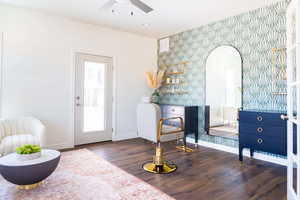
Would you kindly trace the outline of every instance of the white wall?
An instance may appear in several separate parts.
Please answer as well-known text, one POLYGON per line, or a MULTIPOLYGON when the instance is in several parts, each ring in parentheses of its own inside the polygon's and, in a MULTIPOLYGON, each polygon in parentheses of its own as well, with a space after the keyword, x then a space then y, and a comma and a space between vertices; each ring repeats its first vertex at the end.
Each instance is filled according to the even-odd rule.
POLYGON ((3 77, 2 79, 3 73, 3 32, 1 31, 1 27, 0 30, 0 116, 1 118, 2 108, 2 97, 1 99, 3 90, 2 88, 3 84, 2 85, 3 81, 3 77))
POLYGON ((64 148, 73 147, 73 77, 74 73, 73 52, 76 51, 114 57, 115 66, 115 97, 116 103, 114 121, 115 119, 115 140, 136 137, 136 105, 142 96, 151 94, 145 83, 144 74, 146 70, 156 68, 157 54, 156 56, 157 47, 156 40, 124 32, 117 31, 93 25, 85 24, 65 18, 41 13, 36 11, 13 7, 0 4, 0 22, 1 28, 4 33, 4 54, 3 59, 4 81, 2 113, 3 117, 18 116, 34 116, 40 119, 47 127, 47 141, 49 147, 64 148))

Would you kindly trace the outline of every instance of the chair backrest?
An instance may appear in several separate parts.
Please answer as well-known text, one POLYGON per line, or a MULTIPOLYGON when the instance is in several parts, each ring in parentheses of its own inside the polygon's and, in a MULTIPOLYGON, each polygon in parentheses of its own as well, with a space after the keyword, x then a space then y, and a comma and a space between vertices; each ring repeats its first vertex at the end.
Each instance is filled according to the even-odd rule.
POLYGON ((4 137, 13 135, 26 134, 32 134, 34 131, 34 124, 39 122, 40 121, 36 119, 31 117, 19 117, 21 118, 2 119, 0 119, 0 140, 4 137))
POLYGON ((137 120, 138 134, 140 137, 154 141, 156 141, 156 138, 158 123, 161 117, 161 112, 160 108, 157 104, 147 103, 139 103, 137 109, 137 120))

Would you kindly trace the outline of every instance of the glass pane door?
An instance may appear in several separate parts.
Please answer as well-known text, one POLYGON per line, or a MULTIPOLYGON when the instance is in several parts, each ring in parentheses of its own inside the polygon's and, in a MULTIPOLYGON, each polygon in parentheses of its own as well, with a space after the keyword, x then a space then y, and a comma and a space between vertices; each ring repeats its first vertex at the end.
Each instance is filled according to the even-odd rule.
POLYGON ((84 119, 83 132, 88 132, 105 130, 105 111, 104 107, 105 101, 105 63, 100 63, 85 61, 84 66, 84 119))
POLYGON ((298 134, 300 131, 300 68, 300 0, 292 0, 289 5, 287 11, 287 92, 287 101, 288 121, 287 142, 288 151, 287 180, 287 200, 299 200, 300 198, 300 138, 298 134))
POLYGON ((94 55, 90 55, 78 53, 76 55, 75 96, 75 144, 77 145, 110 140, 112 139, 112 92, 113 88, 112 86, 113 82, 112 67, 112 58, 94 55))

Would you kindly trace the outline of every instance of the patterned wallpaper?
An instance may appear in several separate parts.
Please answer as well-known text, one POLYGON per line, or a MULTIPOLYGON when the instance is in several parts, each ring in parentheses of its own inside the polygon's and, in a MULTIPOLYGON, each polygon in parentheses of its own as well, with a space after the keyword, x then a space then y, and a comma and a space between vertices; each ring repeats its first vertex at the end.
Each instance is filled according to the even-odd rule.
POLYGON ((271 84, 272 48, 279 48, 285 46, 286 36, 285 18, 286 2, 280 2, 269 7, 262 8, 246 13, 219 21, 174 35, 170 36, 170 51, 159 54, 158 63, 160 65, 178 63, 184 61, 189 61, 185 78, 188 83, 184 89, 189 93, 184 95, 162 95, 160 103, 164 104, 183 105, 197 105, 201 107, 199 114, 200 122, 200 140, 237 147, 238 141, 217 137, 209 136, 204 133, 204 117, 205 93, 205 66, 206 60, 211 50, 220 45, 231 45, 237 48, 242 55, 243 63, 243 109, 270 110, 286 111, 286 103, 285 96, 275 95, 272 94, 271 84))

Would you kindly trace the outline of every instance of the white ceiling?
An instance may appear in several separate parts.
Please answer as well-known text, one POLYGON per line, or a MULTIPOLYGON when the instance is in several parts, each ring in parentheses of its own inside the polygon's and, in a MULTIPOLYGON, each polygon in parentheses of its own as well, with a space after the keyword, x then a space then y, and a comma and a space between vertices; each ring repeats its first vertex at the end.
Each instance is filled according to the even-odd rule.
POLYGON ((123 5, 119 4, 114 6, 115 13, 108 11, 100 11, 99 8, 109 0, 0 0, 0 3, 10 4, 17 6, 35 9, 72 18, 94 24, 104 25, 113 28, 125 31, 139 34, 155 38, 161 38, 167 36, 206 24, 215 21, 272 4, 279 0, 143 0, 143 2, 147 4, 155 10, 148 14, 147 15, 131 5, 123 5), (132 10, 134 12, 134 16, 129 15, 132 10), (146 27, 141 24, 150 24, 146 27))

